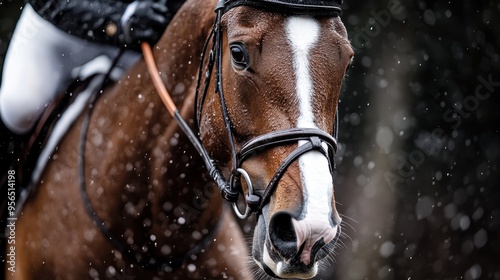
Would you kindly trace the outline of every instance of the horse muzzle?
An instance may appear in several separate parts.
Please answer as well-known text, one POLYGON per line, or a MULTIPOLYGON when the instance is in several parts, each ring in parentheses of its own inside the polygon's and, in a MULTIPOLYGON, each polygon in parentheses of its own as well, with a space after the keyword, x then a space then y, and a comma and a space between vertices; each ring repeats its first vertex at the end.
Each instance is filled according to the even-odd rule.
POLYGON ((281 211, 272 215, 267 230, 261 226, 265 223, 259 223, 254 237, 254 257, 258 264, 268 275, 277 278, 289 278, 308 279, 314 277, 318 272, 318 263, 327 256, 330 251, 334 246, 340 234, 340 228, 337 224, 333 226, 328 224, 313 224, 308 221, 296 219, 287 212, 281 211), (256 252, 255 247, 260 247, 260 252, 256 252), (255 246, 258 244, 262 246, 255 246))

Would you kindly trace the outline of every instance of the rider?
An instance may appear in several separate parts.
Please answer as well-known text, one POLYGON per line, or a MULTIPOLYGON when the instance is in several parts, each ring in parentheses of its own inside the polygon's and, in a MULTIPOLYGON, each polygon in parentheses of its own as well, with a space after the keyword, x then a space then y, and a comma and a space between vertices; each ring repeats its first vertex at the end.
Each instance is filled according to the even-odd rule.
MULTIPOLYGON (((2 132, 1 142, 5 142, 30 132, 46 106, 76 78, 72 70, 102 55, 106 55, 112 60, 122 49, 126 50, 117 65, 127 70, 140 56, 140 42, 146 41, 152 44, 157 42, 176 11, 180 8, 184 0, 105 1, 101 0, 27 0, 13 35, 5 60, 0 93, 0 129, 4 130, 3 125, 11 131, 2 132)), ((2 143, 2 153, 4 153, 8 145, 2 143)), ((2 163, 6 162, 6 158, 2 158, 2 163)))

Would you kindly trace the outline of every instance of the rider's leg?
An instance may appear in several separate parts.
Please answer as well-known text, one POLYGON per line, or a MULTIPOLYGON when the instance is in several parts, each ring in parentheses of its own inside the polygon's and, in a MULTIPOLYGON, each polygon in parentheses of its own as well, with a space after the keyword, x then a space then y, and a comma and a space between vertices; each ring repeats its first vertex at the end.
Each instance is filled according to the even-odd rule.
POLYGON ((32 48, 33 46, 32 42, 42 42, 36 39, 43 35, 44 27, 34 15, 33 11, 29 9, 24 9, 12 38, 11 43, 4 62, 2 85, 0 89, 0 169, 0 184, 14 160, 20 153, 29 135, 19 135, 29 130, 34 122, 30 120, 24 121, 29 116, 33 114, 33 105, 38 98, 37 91, 32 92, 33 97, 28 96, 29 91, 37 87, 36 85, 40 84, 39 79, 45 77, 47 72, 42 69, 41 60, 44 61, 44 56, 41 50, 36 54, 36 48, 32 48), (29 78, 34 69, 40 69, 41 74, 35 78, 29 78), (19 96, 19 100, 15 99, 19 96))
MULTIPOLYGON (((0 90, 0 115, 6 127, 18 134, 24 134, 30 131, 47 105, 73 81, 72 70, 98 56, 104 54, 113 58, 119 51, 114 47, 92 43, 61 31, 50 23, 42 18, 32 9, 30 5, 26 5, 15 30, 5 59, 2 82, 0 90)), ((127 52, 122 60, 127 68, 137 60, 139 54, 127 52)))
POLYGON ((28 133, 49 101, 53 99, 63 78, 63 57, 58 56, 56 49, 58 42, 58 33, 56 28, 36 14, 30 6, 26 5, 18 22, 6 55, 0 92, 0 114, 6 126, 14 132, 20 134, 28 133))

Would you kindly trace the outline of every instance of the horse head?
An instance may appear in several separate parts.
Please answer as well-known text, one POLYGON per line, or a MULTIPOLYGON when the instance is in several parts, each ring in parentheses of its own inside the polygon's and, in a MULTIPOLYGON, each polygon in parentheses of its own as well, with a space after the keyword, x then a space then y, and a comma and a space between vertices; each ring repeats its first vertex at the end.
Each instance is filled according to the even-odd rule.
MULTIPOLYGON (((207 74, 213 66, 216 73, 207 78, 206 86, 209 90, 197 97, 198 120, 201 138, 205 147, 217 164, 225 169, 233 187, 240 189, 246 200, 247 211, 238 214, 245 218, 252 212, 258 215, 252 246, 252 258, 270 276, 282 278, 311 278, 317 274, 320 261, 326 258, 331 252, 340 233, 340 218, 335 205, 333 174, 336 140, 330 135, 334 134, 336 113, 343 79, 353 54, 344 25, 339 17, 339 1, 317 1, 329 4, 322 8, 311 4, 301 8, 298 1, 240 1, 245 3, 231 7, 219 7, 220 11, 216 19, 213 48, 209 56, 214 60, 204 64, 207 74), (278 6, 267 7, 268 2, 281 2, 278 6)), ((230 3, 239 1, 221 1, 230 3)))

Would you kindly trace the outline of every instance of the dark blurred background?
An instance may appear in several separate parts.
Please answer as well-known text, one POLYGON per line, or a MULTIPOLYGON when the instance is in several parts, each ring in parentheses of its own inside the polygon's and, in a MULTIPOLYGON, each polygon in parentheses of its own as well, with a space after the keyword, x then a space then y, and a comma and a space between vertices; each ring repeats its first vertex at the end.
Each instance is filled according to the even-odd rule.
MULTIPOLYGON (((345 0, 343 18, 356 54, 355 60, 346 80, 339 109, 341 118, 340 135, 341 148, 337 165, 336 196, 344 220, 342 246, 338 249, 334 266, 319 279, 500 279, 500 190, 498 172, 500 145, 498 97, 500 92, 500 1, 475 1, 373 0, 363 1, 345 0)), ((22 1, 0 1, 0 66, 3 59, 22 1)))
POLYGON ((500 91, 500 1, 445 1, 401 0, 353 1, 345 0, 343 18, 356 51, 354 66, 349 72, 340 108, 342 117, 340 139, 343 144, 342 162, 338 166, 339 177, 335 188, 340 211, 344 214, 345 230, 350 238, 343 239, 346 249, 340 250, 335 271, 336 279, 500 279, 500 198, 498 168, 500 138, 499 129, 500 114, 497 108, 500 91))

